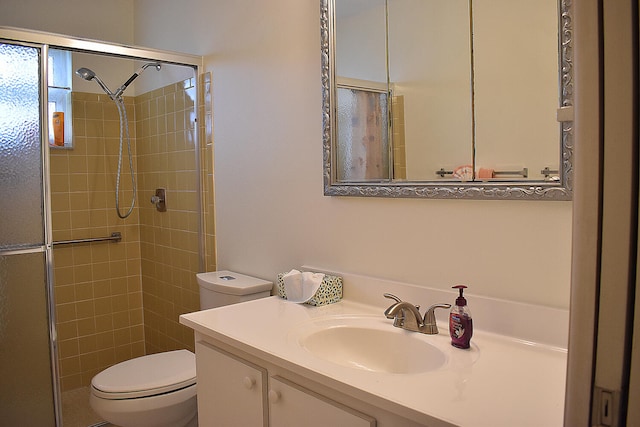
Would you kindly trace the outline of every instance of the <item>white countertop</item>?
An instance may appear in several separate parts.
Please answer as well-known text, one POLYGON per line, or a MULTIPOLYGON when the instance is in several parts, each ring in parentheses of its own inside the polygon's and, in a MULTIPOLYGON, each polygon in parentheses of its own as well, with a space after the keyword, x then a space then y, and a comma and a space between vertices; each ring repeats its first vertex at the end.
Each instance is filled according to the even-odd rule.
POLYGON ((439 324, 440 335, 427 335, 405 331, 399 331, 431 344, 443 351, 447 359, 446 363, 435 371, 407 374, 395 374, 372 372, 339 365, 320 359, 297 344, 297 336, 306 328, 317 328, 318 322, 341 316, 370 316, 372 321, 384 327, 395 329, 379 308, 344 300, 338 303, 320 307, 296 304, 275 296, 229 306, 182 315, 179 322, 200 333, 211 337, 264 360, 419 423, 447 426, 499 427, 504 426, 562 426, 563 420, 566 367, 566 350, 537 344, 482 331, 476 324, 471 347, 468 351, 451 347, 447 324, 439 324))

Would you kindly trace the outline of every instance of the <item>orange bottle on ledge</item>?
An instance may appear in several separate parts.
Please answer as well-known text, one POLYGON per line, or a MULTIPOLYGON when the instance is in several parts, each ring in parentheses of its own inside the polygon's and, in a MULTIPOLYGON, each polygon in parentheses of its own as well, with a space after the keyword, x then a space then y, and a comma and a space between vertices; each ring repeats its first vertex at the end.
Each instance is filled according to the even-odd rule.
POLYGON ((54 112, 52 116, 53 120, 52 120, 54 139, 54 145, 59 146, 64 146, 64 112, 54 112))

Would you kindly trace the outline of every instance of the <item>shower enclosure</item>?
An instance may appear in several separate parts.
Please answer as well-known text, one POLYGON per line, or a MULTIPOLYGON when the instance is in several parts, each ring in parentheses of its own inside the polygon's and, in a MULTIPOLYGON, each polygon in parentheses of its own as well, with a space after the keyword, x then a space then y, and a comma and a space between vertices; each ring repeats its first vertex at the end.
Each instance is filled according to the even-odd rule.
POLYGON ((121 46, 11 28, 0 28, 0 205, 3 218, 0 222, 0 374, 4 380, 0 393, 0 425, 83 426, 94 424, 96 420, 80 419, 73 398, 86 406, 89 380, 102 369, 131 357, 180 348, 194 349, 192 333, 177 322, 179 314, 199 309, 198 289, 194 272, 215 269, 212 211, 212 166, 210 83, 208 75, 200 73, 201 57, 121 46), (164 190, 166 211, 156 209, 156 189, 164 190))

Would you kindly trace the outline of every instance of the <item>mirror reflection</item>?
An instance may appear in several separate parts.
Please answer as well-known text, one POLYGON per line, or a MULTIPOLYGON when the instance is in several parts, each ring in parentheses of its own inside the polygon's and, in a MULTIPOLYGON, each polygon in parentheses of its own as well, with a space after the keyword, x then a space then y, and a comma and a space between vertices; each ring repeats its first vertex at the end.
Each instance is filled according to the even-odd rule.
POLYGON ((570 199, 571 153, 571 118, 570 20, 568 7, 551 0, 536 2, 497 0, 475 4, 470 0, 322 0, 323 12, 323 58, 325 117, 325 194, 437 197, 494 197, 570 199))

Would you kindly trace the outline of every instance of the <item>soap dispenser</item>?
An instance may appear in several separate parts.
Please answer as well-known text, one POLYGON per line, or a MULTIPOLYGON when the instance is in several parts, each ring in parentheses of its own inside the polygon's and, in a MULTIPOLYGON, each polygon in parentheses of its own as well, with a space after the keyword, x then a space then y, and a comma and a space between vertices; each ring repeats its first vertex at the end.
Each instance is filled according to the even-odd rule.
POLYGON ((471 314, 467 304, 467 302, 463 295, 463 291, 468 287, 464 285, 457 285, 452 287, 459 290, 459 295, 450 311, 449 327, 452 345, 457 348, 466 349, 470 347, 470 342, 473 332, 473 327, 471 314))

